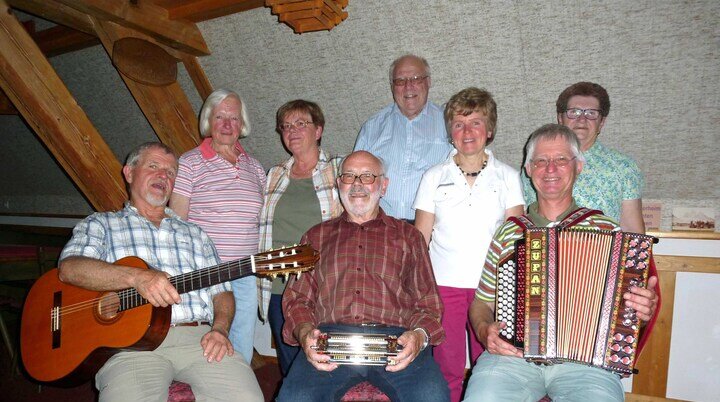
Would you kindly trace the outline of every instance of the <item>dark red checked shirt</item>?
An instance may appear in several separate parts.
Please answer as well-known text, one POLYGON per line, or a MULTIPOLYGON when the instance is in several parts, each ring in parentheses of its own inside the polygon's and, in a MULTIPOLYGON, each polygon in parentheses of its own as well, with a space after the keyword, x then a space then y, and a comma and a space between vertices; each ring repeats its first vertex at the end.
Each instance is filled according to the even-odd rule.
POLYGON ((376 218, 361 225, 350 221, 346 211, 339 217, 314 226, 303 236, 302 243, 308 243, 320 252, 320 259, 314 270, 290 280, 283 296, 283 312, 286 320, 283 330, 283 337, 286 342, 297 345, 293 332, 298 325, 308 322, 316 326, 323 324, 358 325, 364 323, 378 323, 410 329, 421 327, 428 331, 432 345, 438 345, 445 337, 440 321, 443 309, 434 278, 427 247, 420 232, 413 226, 386 215, 381 209, 376 218))

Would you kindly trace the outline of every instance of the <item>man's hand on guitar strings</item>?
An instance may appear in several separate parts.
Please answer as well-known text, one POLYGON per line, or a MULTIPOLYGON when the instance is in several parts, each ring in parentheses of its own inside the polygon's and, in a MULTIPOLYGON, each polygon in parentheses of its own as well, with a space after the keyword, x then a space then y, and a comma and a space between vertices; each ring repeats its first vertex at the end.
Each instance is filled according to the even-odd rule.
POLYGON ((151 304, 155 307, 166 307, 173 304, 179 304, 181 300, 180 296, 175 288, 168 279, 170 275, 164 272, 151 269, 145 270, 137 270, 133 286, 139 293, 143 297, 151 304))

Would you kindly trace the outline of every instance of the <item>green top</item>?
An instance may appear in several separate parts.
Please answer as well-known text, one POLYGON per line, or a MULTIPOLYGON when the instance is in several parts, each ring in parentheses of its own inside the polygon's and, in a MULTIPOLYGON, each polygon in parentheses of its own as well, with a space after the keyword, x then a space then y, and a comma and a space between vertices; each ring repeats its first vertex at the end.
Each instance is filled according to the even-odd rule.
MULTIPOLYGON (((278 201, 275 208, 273 219, 273 235, 272 248, 278 248, 298 243, 305 232, 313 226, 321 222, 321 209, 312 178, 305 179, 291 179, 283 195, 278 201)), ((272 294, 282 294, 285 287, 284 276, 273 279, 272 294)))
MULTIPOLYGON (((537 201, 529 205, 527 215, 533 223, 539 227, 549 227, 552 222, 544 216, 539 213, 538 209, 539 205, 538 205, 537 201)), ((571 213, 578 209, 574 199, 573 198, 571 205, 562 213, 560 215, 554 223, 560 222, 564 219, 571 213)))

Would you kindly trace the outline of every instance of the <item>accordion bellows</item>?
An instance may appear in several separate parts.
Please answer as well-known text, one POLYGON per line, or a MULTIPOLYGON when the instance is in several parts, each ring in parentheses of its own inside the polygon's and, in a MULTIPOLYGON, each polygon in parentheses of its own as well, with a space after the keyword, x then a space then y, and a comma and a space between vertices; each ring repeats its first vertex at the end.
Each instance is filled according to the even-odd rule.
POLYGON ((632 374, 635 361, 640 324, 635 311, 625 306, 622 295, 633 286, 646 287, 653 244, 658 241, 653 237, 636 233, 556 228, 529 228, 524 238, 516 242, 515 253, 498 264, 496 295, 496 321, 505 322, 506 327, 500 331, 500 336, 523 351, 526 360, 548 364, 571 362, 587 364, 625 375, 632 374))

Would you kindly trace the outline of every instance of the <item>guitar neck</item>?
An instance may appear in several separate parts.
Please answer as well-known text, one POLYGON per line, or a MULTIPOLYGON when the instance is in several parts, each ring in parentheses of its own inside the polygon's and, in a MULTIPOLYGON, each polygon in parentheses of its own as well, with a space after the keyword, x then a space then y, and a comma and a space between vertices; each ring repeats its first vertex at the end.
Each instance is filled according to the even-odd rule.
MULTIPOLYGON (((253 274, 254 270, 253 266, 255 256, 250 256, 237 260, 223 263, 210 267, 182 274, 169 278, 170 283, 177 289, 179 294, 182 294, 209 287, 222 283, 245 277, 253 274)), ((147 299, 143 298, 134 288, 129 288, 117 292, 120 300, 120 306, 119 311, 127 310, 144 305, 148 303, 147 299)))

